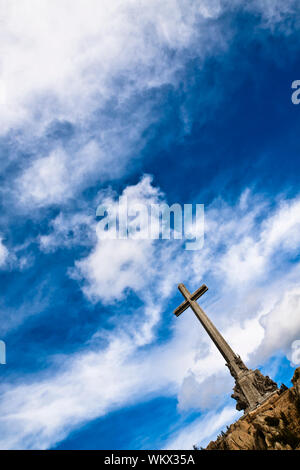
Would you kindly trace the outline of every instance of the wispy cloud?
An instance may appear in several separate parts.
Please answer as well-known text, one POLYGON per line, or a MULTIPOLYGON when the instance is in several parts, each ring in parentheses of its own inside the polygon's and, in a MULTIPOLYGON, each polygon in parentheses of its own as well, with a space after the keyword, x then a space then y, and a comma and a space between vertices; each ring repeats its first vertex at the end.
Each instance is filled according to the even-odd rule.
MULTIPOLYGON (((187 64, 196 59, 199 69, 206 59, 227 51, 236 33, 235 25, 225 19, 239 12, 256 14, 258 28, 290 34, 291 14, 299 8, 296 1, 267 0, 245 3, 240 0, 160 1, 33 0, 29 1, 0 0, 1 49, 0 108, 1 145, 6 142, 2 169, 7 177, 1 188, 9 219, 17 212, 34 219, 32 232, 13 247, 0 238, 0 267, 25 265, 31 254, 30 243, 45 256, 55 255, 58 249, 74 249, 70 258, 68 274, 80 287, 87 301, 103 307, 116 306, 108 328, 99 323, 80 352, 48 359, 46 370, 1 384, 0 421, 0 444, 2 448, 47 448, 56 444, 81 424, 114 410, 158 395, 177 396, 179 410, 196 409, 206 413, 211 397, 197 392, 203 384, 211 391, 220 383, 226 390, 230 380, 224 377, 224 363, 189 311, 169 325, 165 317, 173 308, 174 285, 184 281, 192 291, 204 279, 212 290, 203 301, 214 321, 237 351, 251 364, 282 351, 288 353, 289 343, 299 335, 299 272, 300 198, 288 199, 282 194, 279 203, 245 190, 239 201, 231 205, 219 198, 206 208, 205 247, 197 252, 185 252, 180 241, 126 240, 101 240, 97 237, 93 209, 96 201, 115 203, 118 196, 127 196, 139 202, 164 200, 173 204, 147 176, 124 188, 123 177, 131 172, 153 134, 153 129, 164 121, 163 93, 177 93, 187 85, 183 79, 187 64), (117 180, 121 189, 113 193, 97 191, 113 180, 117 180), (163 326, 171 336, 164 342, 156 342, 158 333, 163 326), (82 254, 74 251, 82 246, 87 250, 82 254), (127 301, 133 295, 138 307, 127 301), (284 342, 278 340, 282 331, 286 333, 284 342), (16 210, 11 214, 11 202, 16 210)), ((233 408, 225 408, 216 416, 211 412, 170 438, 166 448, 190 448, 192 444, 203 442, 235 416, 233 408)), ((14 328, 33 314, 39 315, 48 299, 41 295, 33 309, 26 301, 22 309, 5 310, 4 328, 14 328)), ((181 104, 178 109, 179 126, 174 131, 176 138, 191 132, 193 120, 187 105, 181 104)), ((212 88, 197 98, 202 103, 209 101, 210 109, 223 91, 212 88)))
POLYGON ((180 74, 187 60, 186 51, 193 45, 198 47, 194 54, 204 58, 210 47, 204 32, 209 27, 203 19, 218 16, 219 9, 206 3, 198 5, 188 0, 184 4, 175 1, 136 2, 78 1, 73 4, 70 16, 70 2, 66 0, 60 2, 43 0, 23 3, 2 1, 2 64, 1 93, 4 113, 0 114, 1 131, 3 135, 12 128, 18 129, 14 147, 30 156, 22 166, 14 186, 14 196, 27 207, 61 203, 89 184, 122 176, 127 170, 127 161, 137 158, 145 142, 143 132, 158 120, 161 114, 158 107, 159 97, 151 96, 151 91, 167 86, 176 88, 180 81, 180 74), (51 131, 53 122, 73 125, 72 144, 62 149, 51 131), (199 21, 203 27, 199 31, 199 21))
MULTIPOLYGON (((126 313, 126 323, 122 319, 122 312, 118 312, 118 318, 112 330, 99 330, 85 351, 63 359, 58 371, 50 367, 45 376, 33 376, 21 385, 4 386, 0 408, 1 415, 2 448, 29 447, 47 448, 65 437, 69 431, 83 422, 101 416, 111 410, 159 394, 179 394, 179 407, 186 408, 190 406, 205 409, 207 405, 207 397, 203 395, 196 404, 193 395, 203 381, 222 380, 223 361, 200 328, 194 328, 196 320, 188 313, 174 323, 172 340, 162 345, 155 345, 155 331, 177 282, 184 281, 192 290, 203 277, 218 295, 213 295, 206 303, 212 317, 236 350, 252 363, 261 358, 259 347, 264 337, 268 346, 268 357, 276 352, 281 345, 275 342, 270 343, 270 338, 274 338, 274 315, 281 318, 280 327, 291 333, 285 336, 292 340, 300 327, 296 320, 291 328, 291 316, 280 316, 273 308, 282 296, 276 286, 278 277, 285 292, 293 287, 293 270, 299 269, 298 264, 277 266, 277 247, 282 249, 282 233, 271 236, 278 221, 295 213, 294 222, 284 234, 284 248, 292 257, 295 249, 295 230, 299 223, 297 215, 298 199, 287 201, 266 214, 266 201, 253 206, 248 193, 248 205, 244 196, 235 209, 219 201, 206 210, 207 230, 205 248, 197 253, 174 249, 173 242, 147 241, 140 245, 141 241, 125 240, 133 243, 125 248, 105 240, 96 242, 96 247, 86 258, 77 263, 78 271, 88 284, 83 288, 86 295, 97 295, 104 303, 110 299, 121 299, 126 288, 131 288, 144 304, 137 312, 126 313), (249 246, 259 244, 264 268, 259 272, 255 263, 247 262, 247 282, 241 279, 224 283, 220 271, 225 272, 225 259, 234 249, 238 250, 239 256, 234 259, 237 265, 247 259, 249 246), (270 269, 274 270, 274 278, 262 292, 259 288, 265 272, 270 269), (97 345, 98 338, 106 340, 107 347, 97 345), (216 220, 222 232, 215 234, 216 220), (140 348, 147 344, 152 346, 145 352, 140 348), (255 291, 255 302, 247 301, 255 291), (123 271, 119 266, 125 263, 123 271)), ((147 178, 126 190, 142 201, 156 197, 160 193, 147 178)), ((287 293, 284 308, 290 312, 291 295, 287 293)), ((233 264, 227 275, 230 281, 231 275, 239 269, 233 264)))
POLYGON ((179 449, 184 450, 191 450, 194 444, 196 446, 206 446, 211 438, 215 437, 216 433, 224 428, 226 424, 231 423, 237 415, 237 413, 234 408, 226 407, 221 412, 215 413, 212 412, 196 420, 192 423, 184 427, 172 437, 163 448, 170 450, 175 450, 179 449))
MULTIPOLYGON (((236 31, 222 27, 226 13, 242 9, 260 14, 265 27, 283 26, 295 2, 254 2, 251 6, 236 2, 202 0, 201 2, 168 0, 163 3, 157 0, 151 2, 78 0, 72 6, 72 14, 69 0, 20 2, 1 0, 2 59, 0 128, 3 135, 12 130, 14 135, 14 149, 8 159, 15 159, 21 151, 27 154, 26 162, 22 160, 16 181, 6 187, 26 208, 65 202, 89 185, 120 177, 128 171, 128 162, 137 158, 145 143, 145 131, 161 119, 159 96, 152 91, 167 88, 179 90, 186 64, 195 57, 200 65, 207 58, 227 49, 236 31), (67 123, 73 130, 72 142, 62 148, 57 133, 53 133, 53 122, 62 127, 67 123)), ((181 107, 182 133, 188 133, 191 127, 189 111, 181 107)))

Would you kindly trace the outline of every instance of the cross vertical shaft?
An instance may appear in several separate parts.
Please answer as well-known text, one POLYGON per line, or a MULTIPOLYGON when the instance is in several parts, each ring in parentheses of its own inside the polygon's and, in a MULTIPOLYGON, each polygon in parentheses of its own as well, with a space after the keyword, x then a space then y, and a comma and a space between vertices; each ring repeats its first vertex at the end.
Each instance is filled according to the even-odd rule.
POLYGON ((268 376, 263 376, 259 370, 252 370, 247 368, 239 356, 235 354, 229 345, 215 326, 211 321, 197 302, 197 299, 205 293, 208 289, 206 285, 203 285, 192 294, 188 290, 183 284, 179 284, 178 288, 186 300, 180 306, 175 309, 174 313, 177 317, 188 308, 191 307, 196 316, 224 358, 231 374, 235 380, 234 394, 232 396, 237 402, 236 408, 239 410, 243 409, 247 412, 253 409, 261 403, 273 393, 277 390, 277 384, 271 380, 268 376))
POLYGON ((183 284, 179 284, 178 288, 189 304, 198 319, 214 343, 224 358, 227 363, 231 362, 235 360, 237 356, 214 325, 207 316, 203 310, 196 301, 191 299, 191 295, 187 288, 183 284))

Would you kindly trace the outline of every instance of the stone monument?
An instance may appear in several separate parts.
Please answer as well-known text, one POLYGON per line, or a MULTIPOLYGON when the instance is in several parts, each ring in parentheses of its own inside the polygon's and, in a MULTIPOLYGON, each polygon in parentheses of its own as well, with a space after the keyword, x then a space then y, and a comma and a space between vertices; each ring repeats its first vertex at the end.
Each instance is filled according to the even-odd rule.
POLYGON ((234 393, 230 396, 237 401, 236 410, 244 410, 244 413, 248 413, 262 403, 273 393, 278 389, 277 384, 268 377, 263 375, 258 369, 254 370, 248 369, 241 359, 231 348, 217 329, 196 301, 200 297, 208 290, 207 286, 204 284, 192 294, 187 289, 183 284, 179 284, 178 288, 186 300, 180 306, 175 309, 174 313, 177 317, 189 307, 191 307, 196 316, 224 358, 231 374, 235 380, 234 393))

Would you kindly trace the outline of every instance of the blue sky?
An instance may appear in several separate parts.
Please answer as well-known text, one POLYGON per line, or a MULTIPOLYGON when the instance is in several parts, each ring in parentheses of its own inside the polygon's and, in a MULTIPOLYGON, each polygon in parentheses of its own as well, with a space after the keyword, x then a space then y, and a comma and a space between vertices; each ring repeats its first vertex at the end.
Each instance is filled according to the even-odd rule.
POLYGON ((182 300, 176 286, 182 281, 193 291, 204 282, 210 287, 200 303, 249 367, 259 368, 280 383, 288 384, 293 373, 292 342, 300 338, 300 280, 299 107, 291 102, 291 83, 300 78, 300 11, 296 1, 258 0, 246 5, 240 0, 189 1, 24 0, 0 1, 1 34, 0 115, 1 195, 0 238, 1 314, 0 337, 7 345, 7 365, 0 365, 0 447, 4 449, 148 449, 153 448, 186 449, 209 442, 218 432, 240 416, 230 395, 233 384, 223 361, 189 310, 176 319, 171 313, 182 300), (105 200, 115 205, 120 195, 138 203, 205 204, 205 241, 201 251, 187 251, 179 240, 100 240, 96 231, 96 207, 105 200))

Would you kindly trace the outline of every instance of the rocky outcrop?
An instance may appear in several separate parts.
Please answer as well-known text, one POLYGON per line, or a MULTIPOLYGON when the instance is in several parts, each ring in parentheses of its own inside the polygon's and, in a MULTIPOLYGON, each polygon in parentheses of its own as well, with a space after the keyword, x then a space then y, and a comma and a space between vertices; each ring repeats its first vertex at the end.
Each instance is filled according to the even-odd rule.
POLYGON ((216 441, 211 441, 206 450, 300 450, 300 367, 295 370, 292 382, 294 386, 289 389, 283 387, 272 395, 261 405, 241 418, 227 429, 226 433, 222 432, 216 441))

